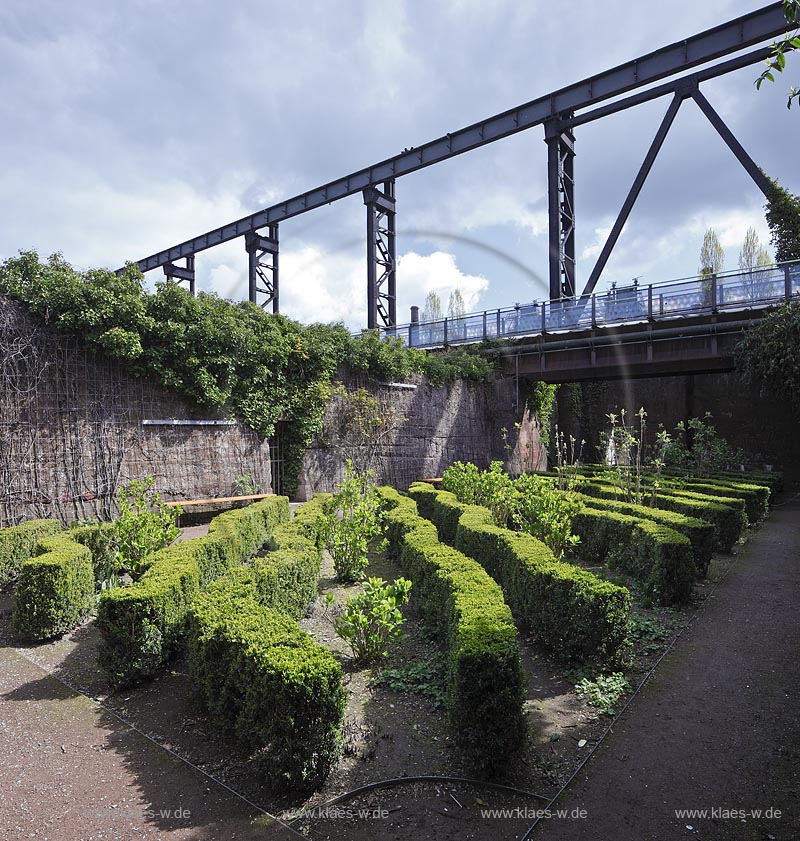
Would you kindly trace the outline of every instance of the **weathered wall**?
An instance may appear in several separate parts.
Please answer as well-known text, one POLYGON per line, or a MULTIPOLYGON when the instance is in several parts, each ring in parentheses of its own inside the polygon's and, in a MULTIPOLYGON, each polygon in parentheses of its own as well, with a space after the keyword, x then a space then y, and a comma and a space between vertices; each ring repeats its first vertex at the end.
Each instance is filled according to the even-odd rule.
POLYGON ((771 464, 777 469, 783 469, 789 478, 800 478, 800 426, 789 406, 768 396, 761 395, 756 387, 746 386, 735 373, 645 379, 582 384, 577 400, 560 395, 558 410, 563 423, 575 430, 590 443, 587 450, 597 442, 597 432, 609 427, 605 416, 624 407, 631 415, 643 406, 647 412, 649 428, 654 434, 660 421, 671 433, 679 421, 711 412, 718 433, 733 445, 752 455, 757 465, 771 464))
MULTIPOLYGON (((270 446, 242 423, 222 426, 157 426, 142 423, 153 419, 224 420, 224 416, 202 411, 147 378, 137 378, 75 339, 66 338, 28 313, 23 306, 0 295, 0 528, 34 517, 58 517, 63 521, 112 516, 117 487, 130 480, 153 474, 160 495, 169 501, 231 495, 235 479, 249 472, 264 493, 272 490, 270 446)), ((412 389, 395 389, 353 380, 347 388, 367 387, 390 402, 406 420, 380 450, 377 464, 381 480, 403 487, 424 476, 438 475, 457 458, 486 466, 492 459, 510 459, 512 469, 520 469, 523 459, 544 460, 538 446, 538 430, 530 417, 515 407, 526 395, 517 396, 514 379, 473 387, 462 382, 438 389, 421 380, 412 389), (503 444, 502 429, 508 430, 508 449, 503 444)), ((336 404, 330 405, 324 428, 304 460, 299 497, 318 490, 330 490, 342 474, 342 455, 332 432, 336 427, 336 404)))
POLYGON ((0 295, 0 528, 31 517, 57 517, 65 521, 112 515, 117 487, 131 479, 153 474, 157 490, 167 499, 187 499, 230 494, 236 478, 249 472, 264 490, 270 490, 269 446, 242 424, 219 426, 153 426, 142 424, 147 419, 225 419, 196 409, 149 379, 132 377, 122 367, 88 350, 81 342, 63 337, 31 315, 20 305, 0 295))
MULTIPOLYGON (((514 378, 487 384, 471 384, 461 381, 437 389, 420 378, 413 388, 394 388, 352 380, 347 383, 348 388, 366 387, 378 400, 389 402, 405 420, 390 439, 381 446, 375 468, 379 481, 403 488, 422 478, 439 476, 454 460, 469 461, 484 467, 494 460, 504 460, 512 471, 521 471, 525 465, 546 466, 546 456, 539 444, 539 431, 534 419, 524 407, 524 392, 518 397, 514 378)), ((314 492, 331 490, 342 475, 345 455, 337 446, 338 407, 335 402, 329 405, 322 430, 306 453, 301 474, 298 495, 303 498, 314 492)))

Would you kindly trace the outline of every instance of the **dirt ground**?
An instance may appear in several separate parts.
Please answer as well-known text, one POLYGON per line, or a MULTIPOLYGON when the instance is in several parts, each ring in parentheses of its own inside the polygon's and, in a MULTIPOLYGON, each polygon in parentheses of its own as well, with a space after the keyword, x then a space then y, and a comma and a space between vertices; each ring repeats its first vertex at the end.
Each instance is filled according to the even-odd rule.
MULTIPOLYGON (((278 796, 214 730, 194 696, 185 661, 177 659, 161 677, 133 689, 110 695, 95 662, 99 638, 91 621, 58 641, 19 647, 7 632, 12 594, 0 595, 0 655, 2 662, 0 745, 8 759, 0 763, 0 786, 11 795, 0 802, 3 838, 122 839, 164 835, 184 839, 297 837, 259 811, 273 815, 313 839, 426 838, 487 840, 521 838, 533 822, 532 816, 555 796, 597 744, 613 719, 578 698, 572 687, 580 675, 543 656, 531 639, 520 640, 528 679, 529 745, 502 783, 514 790, 460 781, 414 781, 346 796, 350 791, 377 781, 422 776, 469 776, 451 744, 446 713, 436 697, 441 688, 440 655, 422 620, 409 607, 404 637, 381 668, 400 670, 412 664, 428 664, 425 692, 389 688, 379 669, 356 669, 332 626, 332 610, 323 597, 329 591, 338 603, 356 589, 337 584, 327 563, 320 582, 320 597, 302 626, 341 658, 350 695, 345 725, 345 754, 323 788, 309 797, 278 796), (188 802, 189 817, 175 817, 177 808, 188 802), (486 817, 490 809, 506 809, 504 817, 486 817)), ((696 787, 722 763, 744 768, 742 749, 759 756, 749 773, 767 774, 766 753, 787 791, 774 801, 796 806, 797 728, 797 625, 793 620, 798 580, 786 581, 800 554, 797 502, 779 509, 737 556, 716 558, 688 609, 636 609, 638 636, 625 672, 633 687, 639 684, 673 637, 690 622, 690 627, 559 803, 590 810, 592 821, 540 822, 533 832, 567 838, 671 838, 693 833, 672 822, 650 834, 629 815, 639 807, 649 774, 669 796, 686 774, 686 746, 694 746, 691 777, 696 787), (775 556, 783 556, 783 578, 773 582, 762 567, 775 556), (757 736, 749 737, 745 722, 759 722, 757 736), (585 776, 596 782, 600 790, 582 787, 585 776), (635 793, 625 788, 626 777, 637 781, 635 793), (690 685, 680 669, 693 669, 690 685)), ((390 561, 378 556, 367 572, 390 579, 401 573, 390 561)), ((774 839, 792 838, 786 821, 770 824, 774 839)), ((704 838, 770 838, 765 835, 695 835, 704 838)))

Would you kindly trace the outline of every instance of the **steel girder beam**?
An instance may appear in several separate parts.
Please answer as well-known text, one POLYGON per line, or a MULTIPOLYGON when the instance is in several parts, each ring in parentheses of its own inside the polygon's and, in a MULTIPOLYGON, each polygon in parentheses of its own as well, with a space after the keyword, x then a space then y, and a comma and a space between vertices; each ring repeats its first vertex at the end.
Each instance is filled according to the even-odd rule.
POLYGON ((548 148, 548 203, 550 252, 549 257, 549 292, 551 300, 575 297, 575 214, 574 177, 574 136, 571 129, 563 127, 562 123, 557 119, 545 124, 546 141, 548 148))
POLYGON ((179 282, 188 282, 188 288, 191 295, 195 296, 195 258, 193 254, 185 256, 185 267, 177 266, 173 263, 168 263, 163 266, 164 275, 169 279, 179 282))
POLYGON ((691 95, 712 125, 765 196, 769 198, 772 188, 769 180, 745 150, 702 93, 698 90, 694 90, 691 95))
POLYGON ((683 100, 692 93, 688 89, 681 92, 676 91, 664 117, 659 127, 620 211, 582 293, 582 297, 586 297, 592 293, 640 193, 645 181, 660 150, 683 100))
MULTIPOLYGON (((573 112, 779 36, 792 28, 787 22, 780 1, 770 5, 519 106, 419 146, 407 148, 400 154, 172 247, 138 261, 139 268, 145 272, 171 262, 359 192, 369 187, 418 170, 535 126, 564 113, 573 112)), ((752 64, 762 59, 754 55, 752 64)))
POLYGON ((245 233, 245 245, 249 258, 249 301, 265 308, 271 303, 273 313, 279 313, 279 241, 278 224, 269 225, 268 238, 252 232, 245 233))
POLYGON ((391 179, 383 183, 383 192, 371 186, 363 191, 363 197, 367 212, 367 301, 368 329, 396 326, 396 262, 395 181, 391 179))

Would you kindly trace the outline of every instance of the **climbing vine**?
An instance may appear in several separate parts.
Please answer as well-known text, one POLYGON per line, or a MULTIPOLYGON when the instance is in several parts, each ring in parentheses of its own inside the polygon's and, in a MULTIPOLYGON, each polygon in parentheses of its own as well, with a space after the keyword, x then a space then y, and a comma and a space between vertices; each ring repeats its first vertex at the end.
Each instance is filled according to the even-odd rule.
POLYGON ((780 262, 800 259, 800 197, 793 195, 779 185, 777 181, 770 179, 771 188, 765 208, 766 212, 766 220, 771 232, 771 240, 775 253, 775 261, 780 262))
POLYGON ((536 382, 527 399, 527 405, 530 411, 537 416, 540 429, 540 442, 545 448, 549 445, 552 415, 553 415, 556 393, 559 387, 557 384, 550 384, 542 382, 536 382))
POLYGON ((57 253, 44 262, 31 250, 0 264, 0 291, 26 303, 30 310, 61 331, 79 337, 121 362, 136 376, 151 376, 205 410, 221 411, 240 418, 263 437, 273 436, 278 420, 288 420, 285 442, 287 492, 293 493, 304 452, 320 428, 333 381, 340 365, 384 382, 404 380, 413 374, 426 374, 435 385, 459 378, 481 381, 493 376, 493 362, 473 353, 432 354, 404 347, 399 339, 385 341, 374 331, 353 339, 342 325, 313 325, 305 327, 281 315, 273 315, 248 302, 234 303, 203 292, 194 297, 171 279, 158 283, 154 292, 145 291, 142 273, 131 263, 119 275, 107 270, 76 271, 57 253))

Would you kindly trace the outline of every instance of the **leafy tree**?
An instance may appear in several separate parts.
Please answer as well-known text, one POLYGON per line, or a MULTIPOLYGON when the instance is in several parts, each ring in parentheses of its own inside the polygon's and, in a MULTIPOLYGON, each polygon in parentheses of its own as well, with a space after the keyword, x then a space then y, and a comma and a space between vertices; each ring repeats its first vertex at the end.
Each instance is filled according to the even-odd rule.
POLYGON ((716 233, 713 228, 709 228, 705 232, 700 254, 700 263, 699 274, 703 277, 709 277, 719 273, 724 268, 724 252, 718 238, 716 233))
POLYGON ((749 227, 746 232, 745 239, 738 258, 738 264, 741 271, 751 271, 757 266, 757 259, 760 249, 760 244, 758 235, 753 227, 749 227))
MULTIPOLYGON (((766 61, 767 67, 755 82, 756 87, 758 90, 766 79, 773 83, 775 79, 774 74, 778 72, 782 73, 786 64, 786 53, 796 49, 800 48, 800 27, 773 45, 772 55, 766 61)), ((800 23, 800 0, 783 0, 783 7, 786 19, 791 24, 800 23)), ((791 108, 794 99, 800 99, 800 87, 791 86, 789 90, 787 101, 787 108, 791 108)))
POLYGON ((465 303, 461 291, 457 288, 451 293, 448 304, 448 318, 462 318, 466 313, 465 303))
POLYGON ((422 322, 430 322, 442 319, 442 312, 441 301, 436 291, 430 290, 426 297, 422 315, 422 322))
POLYGON ((770 179, 772 187, 765 207, 766 213, 766 220, 771 232, 771 243, 775 252, 775 259, 778 263, 800 259, 800 197, 793 195, 779 185, 776 180, 770 179))

